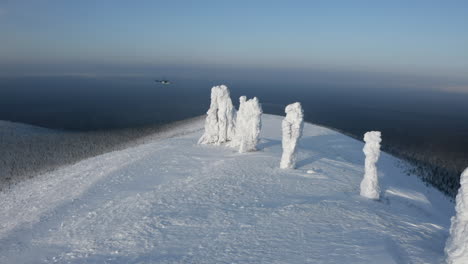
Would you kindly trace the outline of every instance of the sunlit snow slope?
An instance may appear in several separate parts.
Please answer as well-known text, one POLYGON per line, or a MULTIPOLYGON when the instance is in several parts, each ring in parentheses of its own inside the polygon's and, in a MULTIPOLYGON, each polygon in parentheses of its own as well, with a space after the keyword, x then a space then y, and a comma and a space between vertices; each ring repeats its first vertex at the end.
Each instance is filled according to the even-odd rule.
POLYGON ((139 146, 98 156, 21 183, 8 192, 0 193, 0 263, 381 263, 441 263, 454 205, 438 191, 425 185, 414 176, 406 176, 397 165, 398 160, 384 153, 377 164, 382 192, 380 202, 359 197, 359 184, 363 175, 364 156, 362 152, 363 143, 328 129, 305 123, 303 139, 299 143, 297 170, 279 170, 281 151, 281 116, 264 115, 259 151, 243 154, 222 146, 208 146, 195 144, 202 133, 203 122, 198 120, 178 126, 164 137, 139 146))

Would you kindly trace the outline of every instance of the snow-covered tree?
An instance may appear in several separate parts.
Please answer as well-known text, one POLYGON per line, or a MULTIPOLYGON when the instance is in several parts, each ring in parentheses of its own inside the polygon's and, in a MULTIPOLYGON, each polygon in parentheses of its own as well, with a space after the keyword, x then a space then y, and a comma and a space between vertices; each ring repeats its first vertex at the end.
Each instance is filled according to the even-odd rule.
POLYGON ((298 102, 286 106, 285 110, 286 116, 282 122, 282 145, 283 151, 281 160, 280 164, 280 168, 285 169, 291 169, 295 168, 295 154, 297 147, 297 143, 299 139, 302 135, 303 125, 303 111, 300 103, 298 102))
POLYGON ((238 130, 236 130, 236 134, 240 134, 239 151, 241 153, 251 151, 255 151, 258 143, 261 127, 261 121, 262 109, 258 100, 255 96, 254 98, 247 101, 243 103, 241 121, 241 128, 238 130))
POLYGON ((364 140, 366 143, 363 149, 365 156, 365 172, 364 177, 360 185, 360 195, 367 198, 379 200, 380 191, 378 183, 378 178, 376 164, 380 156, 380 152, 381 132, 377 131, 371 131, 364 134, 364 140))
POLYGON ((446 262, 449 264, 464 264, 468 263, 468 168, 466 168, 461 175, 460 180, 460 187, 457 194, 456 199, 456 215, 452 217, 451 222, 450 232, 450 236, 446 244, 445 250, 446 258, 446 262))
POLYGON ((207 111, 207 115, 205 123, 205 132, 198 142, 200 144, 220 144, 229 141, 234 137, 235 131, 235 119, 236 111, 232 103, 228 87, 224 85, 214 86, 211 91, 211 102, 209 110, 207 111))

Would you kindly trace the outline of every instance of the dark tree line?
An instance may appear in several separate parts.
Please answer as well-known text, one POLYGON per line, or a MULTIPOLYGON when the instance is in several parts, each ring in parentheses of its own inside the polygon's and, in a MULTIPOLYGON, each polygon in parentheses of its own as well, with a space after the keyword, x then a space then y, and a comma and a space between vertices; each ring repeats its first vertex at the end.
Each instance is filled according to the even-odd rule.
POLYGON ((382 148, 387 152, 407 162, 401 165, 408 175, 415 175, 421 178, 425 182, 433 186, 452 198, 455 197, 460 186, 460 176, 462 172, 468 165, 468 161, 463 153, 436 151, 438 150, 431 149, 423 151, 405 146, 389 146, 387 145, 382 148))

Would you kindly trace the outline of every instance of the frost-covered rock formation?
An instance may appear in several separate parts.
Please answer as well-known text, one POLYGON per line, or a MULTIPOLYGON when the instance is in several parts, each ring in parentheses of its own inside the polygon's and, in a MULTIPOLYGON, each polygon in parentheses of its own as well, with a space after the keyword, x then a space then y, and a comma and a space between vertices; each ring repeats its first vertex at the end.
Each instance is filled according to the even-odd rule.
POLYGON ((285 169, 291 169, 295 168, 295 154, 297 147, 297 143, 302 134, 303 126, 303 111, 300 103, 298 102, 286 106, 285 110, 286 116, 282 122, 282 145, 283 151, 280 164, 280 168, 285 169))
POLYGON ((239 100, 240 100, 239 111, 237 112, 236 127, 236 133, 233 140, 229 144, 230 147, 239 148, 240 153, 251 151, 255 151, 259 138, 261 127, 261 121, 262 109, 260 103, 256 97, 247 101, 245 96, 241 96, 239 100))
POLYGON ((461 186, 456 197, 456 215, 452 217, 451 222, 450 232, 450 236, 446 244, 445 250, 446 258, 446 262, 449 264, 464 264, 468 263, 468 168, 466 168, 462 174, 460 180, 460 184, 461 186))
POLYGON ((211 103, 207 115, 205 123, 205 132, 198 142, 200 144, 220 144, 232 140, 235 133, 235 119, 236 111, 232 103, 228 87, 224 85, 214 86, 211 91, 211 103))
POLYGON ((241 125, 240 129, 236 130, 236 134, 240 134, 239 151, 241 153, 251 151, 255 151, 258 143, 261 127, 261 121, 262 109, 258 100, 255 96, 254 98, 247 101, 243 104, 242 114, 241 119, 241 125))
POLYGON ((363 149, 366 157, 365 160, 365 172, 364 177, 360 185, 360 195, 367 198, 372 199, 379 199, 379 193, 380 191, 378 183, 378 177, 377 172, 376 163, 380 156, 380 152, 381 132, 377 131, 371 131, 364 134, 364 140, 366 143, 363 149))
POLYGON ((235 148, 239 147, 241 140, 242 142, 242 137, 243 133, 240 131, 244 131, 245 123, 244 125, 245 114, 245 110, 246 96, 241 96, 239 99, 239 108, 237 112, 236 119, 236 132, 233 138, 229 144, 229 146, 235 148))

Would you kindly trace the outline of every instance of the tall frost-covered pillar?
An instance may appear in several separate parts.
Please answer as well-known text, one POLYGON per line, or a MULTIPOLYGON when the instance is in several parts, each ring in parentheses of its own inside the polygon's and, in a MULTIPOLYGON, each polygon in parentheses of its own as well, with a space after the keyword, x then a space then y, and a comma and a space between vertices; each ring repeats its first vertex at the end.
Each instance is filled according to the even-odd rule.
POLYGON ((366 143, 362 151, 365 153, 365 172, 364 177, 360 185, 360 195, 367 198, 379 200, 380 191, 378 183, 378 178, 376 164, 380 156, 380 152, 381 132, 377 131, 371 131, 364 134, 364 140, 366 143))
POLYGON ((235 133, 235 119, 236 112, 231 100, 229 90, 226 85, 212 87, 211 94, 211 102, 209 110, 207 112, 207 116, 205 122, 205 129, 204 133, 197 143, 201 144, 220 144, 232 140, 235 133))
POLYGON ((258 143, 260 134, 261 126, 261 121, 262 109, 258 100, 255 96, 254 98, 247 101, 243 103, 241 119, 241 128, 236 130, 236 134, 240 134, 239 151, 241 153, 251 151, 255 151, 258 143))
POLYGON ((302 135, 303 125, 303 111, 300 103, 298 102, 286 106, 285 110, 286 116, 282 122, 282 145, 283 151, 281 160, 280 164, 280 168, 285 169, 291 169, 295 168, 295 155, 297 147, 297 143, 299 139, 302 135))
POLYGON ((235 126, 236 124, 235 130, 235 134, 233 138, 229 144, 229 146, 236 148, 239 147, 240 143, 241 143, 244 129, 245 125, 245 110, 246 96, 241 96, 239 99, 239 108, 237 112, 235 126))
POLYGON ((450 236, 446 244, 445 250, 446 258, 446 262, 449 264, 464 264, 468 263, 468 168, 466 168, 462 174, 460 180, 460 184, 461 186, 456 197, 456 215, 452 217, 451 222, 450 232, 450 236))
POLYGON ((236 111, 233 105, 230 97, 230 93, 228 87, 224 85, 220 85, 222 86, 218 86, 219 91, 218 94, 218 128, 219 134, 218 140, 218 144, 226 142, 232 140, 235 134, 235 121, 236 111))

